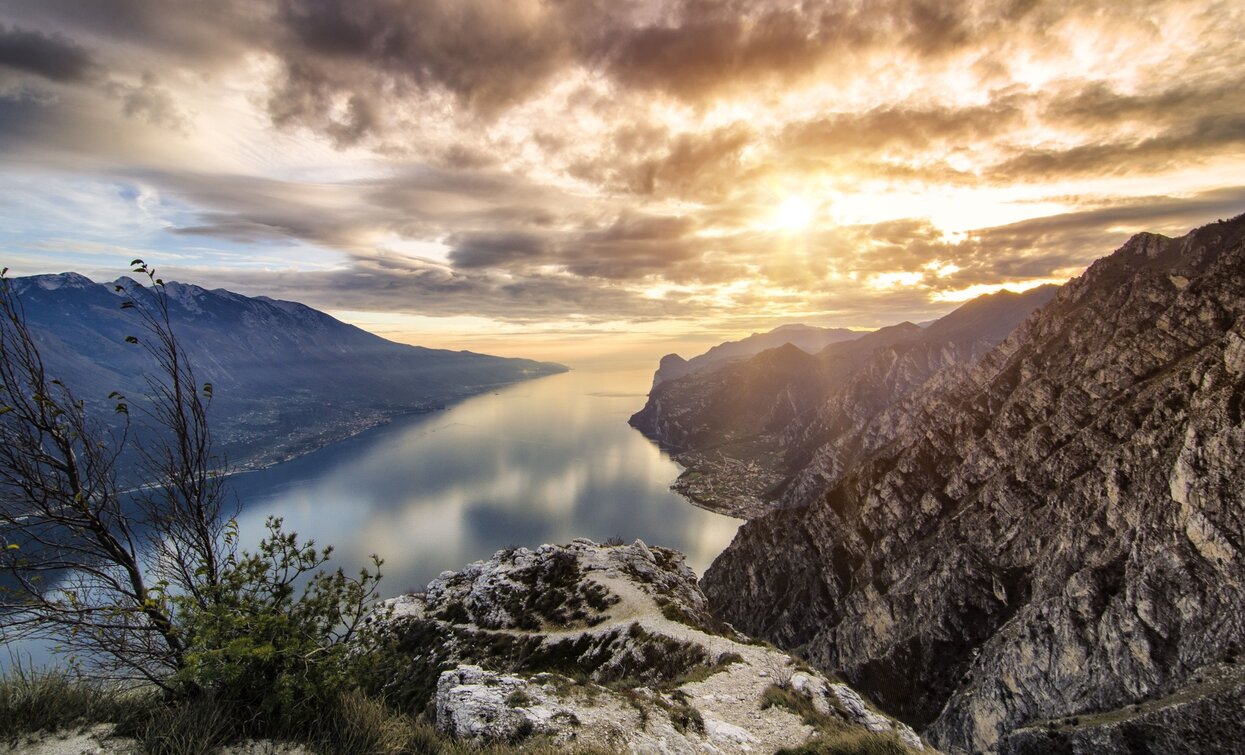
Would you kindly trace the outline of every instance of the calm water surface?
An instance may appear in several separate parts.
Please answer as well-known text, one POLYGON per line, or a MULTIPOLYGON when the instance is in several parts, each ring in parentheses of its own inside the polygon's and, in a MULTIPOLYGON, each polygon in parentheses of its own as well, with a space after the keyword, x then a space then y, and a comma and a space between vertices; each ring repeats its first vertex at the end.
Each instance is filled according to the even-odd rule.
POLYGON ((546 542, 566 543, 577 536, 603 540, 612 536, 680 549, 699 574, 730 541, 740 521, 694 508, 667 488, 680 471, 677 465, 625 422, 643 404, 652 371, 618 372, 574 371, 518 384, 462 402, 444 411, 409 417, 264 471, 236 475, 231 486, 242 507, 238 520, 244 541, 257 542, 267 515, 283 516, 286 529, 335 547, 334 564, 350 568, 363 564, 373 551, 385 559, 383 590, 386 596, 419 589, 443 570, 454 570, 510 545, 533 547, 546 542))

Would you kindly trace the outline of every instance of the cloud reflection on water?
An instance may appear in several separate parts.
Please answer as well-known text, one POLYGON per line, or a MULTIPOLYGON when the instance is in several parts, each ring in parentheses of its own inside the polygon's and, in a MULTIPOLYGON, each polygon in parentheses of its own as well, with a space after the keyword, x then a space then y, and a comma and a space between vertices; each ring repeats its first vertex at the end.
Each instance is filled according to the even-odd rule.
POLYGON ((235 478, 233 487, 244 507, 238 521, 246 540, 258 540, 265 516, 283 516, 287 528, 336 547, 335 563, 351 568, 375 551, 386 559, 386 594, 419 589, 444 569, 456 569, 510 545, 534 546, 584 536, 599 540, 614 536, 677 548, 687 554, 690 565, 700 573, 729 542, 740 522, 692 507, 667 488, 679 472, 678 466, 625 423, 627 414, 639 408, 650 375, 637 372, 572 372, 521 384, 467 400, 441 413, 408 418, 277 467, 235 478))

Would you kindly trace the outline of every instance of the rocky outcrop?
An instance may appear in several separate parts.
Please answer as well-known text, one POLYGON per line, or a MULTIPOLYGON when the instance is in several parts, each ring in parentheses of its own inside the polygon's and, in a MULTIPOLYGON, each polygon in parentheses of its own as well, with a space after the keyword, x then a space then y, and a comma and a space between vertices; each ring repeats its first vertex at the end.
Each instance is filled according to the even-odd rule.
POLYGON ((536 735, 569 748, 597 747, 613 751, 689 753, 769 752, 830 736, 882 739, 916 752, 927 748, 910 728, 881 713, 847 685, 829 679, 773 647, 754 642, 713 618, 690 570, 677 552, 642 544, 602 545, 579 539, 566 546, 543 545, 535 550, 510 549, 434 580, 425 592, 389 600, 371 621, 369 634, 384 680, 379 690, 390 703, 433 717, 441 731, 481 743, 518 743, 536 735))
POLYGON ((803 652, 820 668, 833 669, 949 751, 995 751, 1006 734, 1037 721, 1112 711, 1189 686, 1196 669, 1231 659, 1245 629, 1245 585, 1241 567, 1245 537, 1245 425, 1245 216, 1196 230, 1180 240, 1144 233, 1090 268, 971 369, 930 380, 866 424, 863 452, 803 487, 804 503, 747 523, 702 581, 714 609, 740 629, 803 652))
POLYGON ((874 421, 881 413, 946 372, 974 364, 1004 338, 1027 315, 1051 299, 1057 287, 1049 286, 1020 294, 1004 292, 978 298, 924 328, 906 322, 831 345, 813 356, 790 345, 765 352, 747 360, 662 383, 653 389, 644 408, 630 419, 632 425, 673 453, 685 470, 673 487, 699 506, 750 519, 782 506, 796 505, 837 478, 863 453, 892 440, 894 424, 874 421))

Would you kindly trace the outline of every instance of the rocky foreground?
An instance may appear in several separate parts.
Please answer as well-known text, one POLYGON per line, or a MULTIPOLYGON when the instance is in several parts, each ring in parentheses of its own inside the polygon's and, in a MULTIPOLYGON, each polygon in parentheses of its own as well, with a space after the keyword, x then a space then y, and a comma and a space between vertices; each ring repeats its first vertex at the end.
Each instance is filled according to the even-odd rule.
MULTIPOLYGON (((506 549, 459 572, 444 572, 421 593, 391 599, 377 608, 359 639, 357 661, 371 664, 388 707, 432 724, 463 750, 600 753, 769 753, 810 744, 815 752, 867 752, 885 755, 933 751, 907 726, 882 713, 849 686, 819 672, 770 645, 753 641, 710 616, 695 577, 679 552, 643 544, 601 545, 581 539, 564 546, 506 549)), ((30 755, 136 752, 138 742, 116 735, 112 724, 77 730, 33 735, 0 745, 0 752, 30 755)), ((175 751, 217 752, 221 755, 312 755, 310 746, 266 741, 249 741, 227 747, 175 751)))
POLYGON ((372 626, 408 665, 392 668, 391 699, 407 698, 413 708, 422 702, 441 730, 461 739, 517 744, 537 735, 570 748, 595 748, 622 752, 705 753, 770 752, 811 742, 853 740, 889 744, 889 752, 928 750, 910 728, 877 711, 850 687, 815 671, 774 647, 754 642, 711 617, 694 575, 677 552, 644 544, 604 545, 580 539, 566 545, 502 551, 459 572, 445 572, 422 593, 391 599, 372 626))

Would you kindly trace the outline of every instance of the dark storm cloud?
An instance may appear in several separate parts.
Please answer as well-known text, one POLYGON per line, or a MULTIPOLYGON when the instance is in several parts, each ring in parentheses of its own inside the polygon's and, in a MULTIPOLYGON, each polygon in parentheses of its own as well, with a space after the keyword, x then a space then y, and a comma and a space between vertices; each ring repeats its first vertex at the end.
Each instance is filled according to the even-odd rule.
POLYGON ((535 322, 573 316, 584 322, 602 322, 616 319, 647 320, 692 316, 702 309, 674 298, 655 300, 601 282, 567 276, 542 275, 504 276, 482 271, 457 271, 441 266, 390 256, 379 255, 356 258, 348 270, 327 272, 243 272, 179 271, 171 266, 165 268, 166 275, 191 276, 207 285, 220 286, 244 293, 263 294, 300 301, 323 309, 396 312, 436 316, 471 315, 518 323, 535 322))
POLYGON ((98 74, 97 65, 90 54, 85 48, 60 34, 48 34, 0 24, 0 66, 27 73, 31 73, 58 82, 83 82, 98 74))
MULTIPOLYGON (((212 236, 233 241, 267 242, 287 238, 355 252, 370 245, 378 232, 411 239, 430 239, 448 235, 463 243, 462 260, 466 266, 482 264, 489 256, 488 239, 495 243, 509 234, 548 227, 558 216, 549 209, 556 200, 556 193, 520 178, 497 172, 444 171, 412 167, 381 178, 316 184, 241 175, 178 172, 133 172, 133 178, 152 182, 202 209, 195 223, 170 229, 174 234, 212 236)), ((564 197, 558 204, 568 212, 575 210, 575 201, 564 197)), ((523 258, 521 245, 513 249, 515 260, 523 258)))
POLYGON ((986 11, 985 18, 975 18, 966 6, 921 0, 884 0, 851 6, 838 2, 808 2, 779 7, 740 2, 712 2, 708 0, 688 0, 674 5, 667 22, 613 29, 589 40, 584 47, 584 57, 600 62, 623 86, 664 92, 687 101, 698 101, 726 90, 754 87, 770 82, 791 83, 814 73, 833 59, 848 63, 854 54, 871 47, 889 47, 925 56, 943 53, 969 43, 999 19, 994 9, 986 11))
POLYGON ((223 213, 204 212, 199 214, 200 225, 169 228, 168 232, 178 235, 212 237, 239 243, 261 243, 287 241, 293 238, 315 236, 305 228, 298 228, 282 224, 274 215, 269 222, 256 218, 243 218, 223 213))
POLYGON ((447 240, 453 247, 448 258, 457 268, 505 268, 517 263, 529 263, 541 260, 548 251, 548 241, 543 237, 528 233, 458 233, 447 240))
POLYGON ((274 40, 285 70, 274 86, 268 107, 277 125, 302 125, 329 131, 340 142, 357 141, 363 134, 376 130, 379 123, 377 103, 386 95, 432 90, 449 92, 465 107, 487 115, 529 97, 569 61, 568 42, 553 10, 530 2, 496 3, 483 0, 369 0, 363 3, 340 0, 281 0, 277 5, 274 40), (364 118, 353 112, 345 123, 331 113, 336 96, 346 93, 368 113, 364 118))
POLYGON ((1042 123, 1084 134, 1083 142, 1063 149, 1015 148, 1013 155, 988 169, 987 178, 1000 182, 1033 180, 1037 181, 1090 175, 1158 172, 1240 149, 1245 140, 1245 79, 1237 73, 1138 93, 1124 93, 1098 82, 1030 99, 1042 123))
POLYGON ((199 67, 237 62, 239 55, 249 49, 262 48, 272 32, 270 6, 266 0, 101 0, 5 0, 5 14, 15 23, 34 28, 63 30, 75 37, 89 35, 95 38, 110 40, 156 54, 166 60, 199 67))
POLYGON ((1208 114, 1194 121, 1173 126, 1170 130, 1155 136, 1130 139, 1106 139, 1063 149, 1024 149, 1015 156, 989 169, 986 174, 991 180, 1001 183, 1016 181, 1040 181, 1089 175, 1120 175, 1155 173, 1216 157, 1226 151, 1239 151, 1245 144, 1245 115, 1238 112, 1208 114))
POLYGON ((1013 32, 1029 3, 999 2, 975 8, 926 0, 887 0, 852 6, 829 0, 778 7, 753 3, 676 0, 646 15, 639 4, 598 2, 488 2, 484 0, 280 0, 273 15, 271 39, 284 67, 269 100, 269 110, 278 125, 301 125, 324 131, 341 143, 354 143, 366 132, 380 130, 379 103, 389 96, 433 91, 450 93, 463 108, 490 117, 541 92, 556 76, 576 67, 606 76, 625 91, 660 93, 690 104, 731 92, 754 92, 772 84, 787 87, 838 66, 852 67, 858 55, 883 50, 927 60, 985 42, 1004 32, 1013 32), (345 122, 333 111, 342 97, 367 104, 374 116, 345 122))

